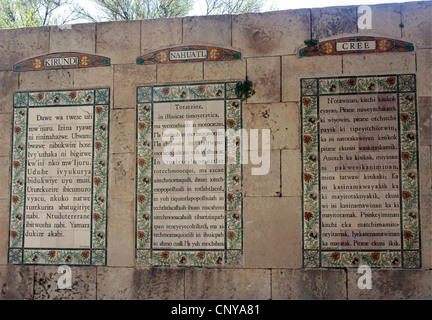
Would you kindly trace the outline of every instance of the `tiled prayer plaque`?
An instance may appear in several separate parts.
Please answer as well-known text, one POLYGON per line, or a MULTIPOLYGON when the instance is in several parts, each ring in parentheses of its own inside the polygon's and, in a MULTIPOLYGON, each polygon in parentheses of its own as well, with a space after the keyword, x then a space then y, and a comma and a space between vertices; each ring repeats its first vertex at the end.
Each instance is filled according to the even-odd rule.
POLYGON ((110 89, 88 89, 90 90, 22 92, 14 93, 11 186, 9 253, 9 264, 60 264, 83 265, 106 265, 106 254, 108 159, 108 143, 110 89))
POLYGON ((357 267, 363 265, 379 268, 421 268, 420 223, 418 160, 418 144, 416 94, 416 78, 414 74, 398 74, 349 77, 315 78, 301 79, 302 132, 303 228, 303 265, 307 268, 357 267))
MULTIPOLYGON (((136 256, 138 264, 161 266, 188 266, 193 267, 208 266, 237 265, 241 263, 242 251, 242 169, 239 157, 236 162, 226 158, 232 153, 226 153, 225 132, 229 131, 236 132, 242 127, 241 107, 243 102, 235 94, 235 83, 210 83, 202 84, 137 87, 137 150, 136 209, 136 256)), ((235 139, 234 158, 240 155, 241 135, 235 139)))

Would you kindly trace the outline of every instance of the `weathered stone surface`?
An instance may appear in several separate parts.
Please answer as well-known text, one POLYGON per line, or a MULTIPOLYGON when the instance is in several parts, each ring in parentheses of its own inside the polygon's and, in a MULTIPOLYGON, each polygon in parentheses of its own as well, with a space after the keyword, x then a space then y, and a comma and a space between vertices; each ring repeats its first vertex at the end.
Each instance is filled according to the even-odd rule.
POLYGON ((285 269, 272 269, 272 282, 273 286, 272 291, 272 299, 277 300, 341 300, 346 299, 347 294, 346 283, 346 272, 343 270, 319 270, 285 269))
POLYGON ((121 153, 119 154, 110 154, 109 169, 109 198, 132 198, 135 190, 135 155, 132 153, 121 153))
MULTIPOLYGON (((400 27, 401 17, 401 8, 400 4, 382 4, 380 5, 369 6, 371 9, 371 29, 362 29, 358 28, 359 34, 370 35, 372 34, 382 36, 386 36, 392 38, 401 39, 402 28, 400 27)), ((358 12, 358 16, 362 22, 361 18, 364 16, 364 12, 358 12)))
POLYGON ((417 96, 432 96, 432 49, 421 49, 416 51, 417 75, 417 96))
POLYGON ((267 58, 249 58, 247 61, 247 73, 249 80, 253 82, 253 87, 256 93, 251 97, 247 99, 247 103, 257 103, 280 102, 280 85, 281 87, 280 78, 280 57, 269 57, 267 58))
POLYGON ((402 22, 404 26, 402 30, 402 35, 403 39, 412 42, 420 48, 431 48, 432 44, 432 3, 429 1, 420 1, 416 2, 405 3, 401 4, 402 12, 402 22))
POLYGON ((203 62, 194 62, 192 63, 165 64, 157 65, 157 82, 164 83, 186 83, 192 81, 199 81, 203 79, 203 62))
POLYGON ((131 64, 126 65, 120 65, 114 66, 114 79, 113 102, 114 108, 135 108, 136 104, 136 86, 143 85, 156 82, 156 65, 146 66, 131 64))
POLYGON ((0 178, 2 182, 0 185, 0 199, 9 199, 10 193, 9 187, 10 185, 10 157, 8 156, 0 156, 0 178))
POLYGON ((70 25, 52 26, 50 29, 50 48, 49 52, 72 52, 91 53, 95 53, 95 44, 96 24, 88 23, 84 24, 76 24, 70 25))
POLYGON ((8 260, 8 253, 9 231, 9 199, 1 199, 0 202, 0 265, 7 264, 8 260))
POLYGON ((0 38, 1 39, 0 46, 0 70, 13 70, 13 65, 16 63, 31 57, 34 57, 39 55, 46 54, 49 50, 49 27, 40 27, 38 28, 26 28, 3 30, 2 28, 0 38))
POLYGON ((244 218, 244 268, 301 268, 302 262, 302 236, 301 201, 300 197, 246 197, 243 202, 244 208, 243 214, 244 218))
POLYGON ((69 89, 73 88, 74 70, 70 69, 71 70, 44 70, 38 71, 22 72, 19 77, 19 87, 20 91, 31 90, 44 90, 69 89))
POLYGON ((246 197, 276 197, 280 196, 280 150, 272 150, 266 152, 262 160, 257 164, 253 164, 250 159, 251 152, 258 154, 258 158, 262 156, 262 151, 260 148, 259 150, 249 151, 249 157, 248 164, 243 164, 243 179, 244 191, 243 195, 246 197), (261 175, 252 172, 252 168, 260 168, 261 175), (268 173, 264 172, 264 167, 265 169, 269 162, 270 164, 268 173))
POLYGON ((140 54, 140 27, 141 29, 140 21, 126 21, 121 23, 111 22, 98 23, 96 27, 96 54, 109 57, 111 58, 111 64, 119 64, 136 63, 136 59, 140 54))
POLYGON ((347 286, 348 290, 348 300, 356 300, 360 299, 365 300, 412 300, 425 299, 430 300, 432 297, 432 270, 407 270, 403 271, 397 270, 372 270, 372 289, 358 289, 358 280, 361 276, 356 269, 352 270, 348 270, 348 282, 347 286))
POLYGON ((134 232, 130 231, 134 229, 134 203, 133 198, 127 199, 110 198, 109 201, 108 216, 109 214, 107 249, 107 266, 134 266, 135 255, 134 251, 135 247, 135 243, 134 232))
POLYGON ((185 299, 188 300, 208 299, 213 300, 266 300, 271 298, 271 279, 270 270, 240 269, 185 269, 185 299))
POLYGON ((431 169, 430 165, 431 161, 431 147, 429 146, 420 146, 419 151, 419 166, 420 164, 419 171, 420 175, 419 179, 420 183, 420 192, 423 194, 427 194, 431 193, 432 187, 431 169))
POLYGON ((74 88, 82 88, 86 89, 91 88, 111 88, 111 100, 112 102, 113 86, 113 71, 114 67, 112 65, 107 67, 83 68, 74 70, 74 88))
POLYGON ((390 53, 379 53, 343 55, 343 73, 349 75, 371 75, 380 73, 385 74, 400 73, 409 72, 411 73, 416 71, 416 57, 414 52, 394 52, 390 53))
POLYGON ((237 61, 231 61, 209 62, 204 62, 204 80, 209 81, 224 81, 231 80, 244 81, 246 74, 246 60, 239 60, 237 61))
POLYGON ((238 15, 233 17, 232 30, 232 41, 234 46, 242 49, 242 57, 252 57, 282 55, 293 54, 304 44, 304 40, 309 39, 310 35, 310 15, 309 10, 289 10, 285 11, 281 11, 265 13, 255 13, 238 15))
POLYGON ((135 109, 113 109, 110 114, 111 119, 110 120, 110 153, 131 153, 135 152, 136 144, 135 131, 135 127, 134 123, 136 120, 136 114, 135 109))
POLYGON ((218 16, 207 16, 187 17, 183 18, 183 43, 188 45, 199 44, 205 44, 224 47, 231 46, 231 15, 220 15, 218 16), (202 37, 204 33, 206 37, 202 37))
POLYGON ((63 275, 58 273, 59 266, 35 266, 34 281, 34 300, 92 300, 96 299, 96 268, 92 267, 71 267, 71 289, 60 289, 58 283, 59 279, 63 275))
POLYGON ((29 300, 33 299, 33 290, 34 286, 33 282, 34 276, 34 267, 30 266, 1 265, 0 268, 0 300, 29 300))
POLYGON ((98 268, 98 276, 97 299, 106 300, 159 300, 184 299, 185 282, 184 275, 184 269, 152 268, 148 269, 120 268, 98 268))
POLYGON ((300 121, 299 116, 299 106, 295 103, 291 102, 289 103, 253 104, 245 104, 243 108, 244 120, 243 127, 249 132, 250 129, 259 129, 261 135, 261 129, 270 129, 270 137, 271 149, 275 149, 298 148, 300 139, 299 130, 299 125, 300 121))
MULTIPOLYGON (((311 9, 312 29, 312 38, 319 40, 345 34, 353 33, 357 33, 357 7, 351 6, 347 6, 345 7, 314 8, 311 9)), ((309 38, 304 38, 305 40, 309 38)))
POLYGON ((281 191, 283 197, 302 196, 302 190, 301 167, 301 149, 289 149, 287 150, 281 150, 281 191))
POLYGON ((0 156, 10 156, 10 146, 11 145, 6 142, 11 142, 12 136, 11 137, 12 121, 13 115, 9 113, 5 114, 0 114, 0 141, 4 141, 4 145, 0 150, 0 156))
POLYGON ((341 75, 342 71, 342 56, 337 56, 300 57, 298 56, 282 56, 282 101, 300 101, 300 78, 329 76, 334 75, 341 75))
POLYGON ((418 97, 417 101, 418 103, 418 109, 419 117, 418 121, 419 125, 419 141, 420 145, 425 146, 425 145, 430 146, 432 145, 432 97, 418 97))
POLYGON ((174 18, 172 19, 160 19, 152 20, 154 19, 144 20, 141 21, 141 54, 147 53, 147 52, 165 48, 173 47, 177 46, 182 43, 182 30, 183 18, 174 18))
POLYGON ((18 74, 14 72, 10 71, 0 71, 0 112, 1 116, 7 113, 12 114, 13 104, 13 92, 18 90, 18 74))
POLYGON ((421 231, 421 236, 422 266, 423 270, 430 270, 432 267, 432 200, 430 194, 424 193, 420 195, 420 209, 421 231))

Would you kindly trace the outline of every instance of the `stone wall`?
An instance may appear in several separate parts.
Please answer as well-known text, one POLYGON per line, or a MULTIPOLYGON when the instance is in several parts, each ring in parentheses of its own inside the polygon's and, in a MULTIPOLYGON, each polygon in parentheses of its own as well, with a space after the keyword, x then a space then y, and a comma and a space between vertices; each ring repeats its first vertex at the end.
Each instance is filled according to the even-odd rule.
POLYGON ((230 15, 122 22, 114 22, 6 30, 0 30, 0 271, 1 299, 275 299, 432 299, 432 231, 431 210, 432 182, 431 175, 432 153, 432 70, 431 1, 372 6, 372 30, 357 29, 357 6, 293 10, 254 14, 230 15), (359 290, 357 269, 303 269, 302 264, 302 205, 300 109, 299 78, 306 77, 385 74, 416 73, 418 94, 422 257, 422 268, 417 270, 372 270, 373 290, 359 290), (271 170, 266 176, 251 176, 250 164, 244 167, 244 200, 243 267, 229 268, 147 268, 135 264, 135 159, 136 86, 147 85, 243 80, 246 75, 253 82, 256 93, 243 104, 243 122, 246 129, 271 129, 271 170), (8 264, 8 240, 13 92, 18 91, 94 88, 111 88, 108 232, 107 266, 72 267, 73 290, 58 290, 57 285, 57 266, 8 264), (350 35, 369 35, 393 38, 413 43, 416 49, 411 52, 357 54, 311 57, 299 57, 298 51, 308 39, 329 39, 350 35), (148 52, 171 47, 197 44, 230 48, 241 52, 243 59, 236 61, 149 65, 136 65, 136 58, 148 52), (72 69, 16 73, 12 68, 14 64, 25 59, 53 52, 83 52, 111 57, 111 66, 102 68, 72 69))

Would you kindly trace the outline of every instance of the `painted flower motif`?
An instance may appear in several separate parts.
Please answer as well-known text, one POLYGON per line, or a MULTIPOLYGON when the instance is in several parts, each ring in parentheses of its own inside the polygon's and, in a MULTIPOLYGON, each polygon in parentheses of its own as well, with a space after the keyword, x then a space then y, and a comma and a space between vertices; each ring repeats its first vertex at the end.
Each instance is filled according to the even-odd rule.
POLYGON ((371 82, 367 88, 367 90, 371 91, 375 90, 375 83, 371 82))
POLYGON ((180 264, 185 264, 187 260, 186 259, 183 255, 179 261, 180 264))
POLYGON ((12 196, 12 202, 15 204, 19 202, 20 198, 17 196, 12 196))
POLYGON ((14 130, 15 134, 17 134, 17 135, 22 131, 21 127, 17 126, 16 126, 14 130))
POLYGON ((315 163, 317 159, 316 155, 313 154, 309 156, 308 159, 313 162, 315 163))
POLYGON ((403 191, 402 194, 403 199, 406 200, 410 199, 412 196, 412 194, 408 191, 403 191))
POLYGON ((66 255, 65 262, 71 262, 71 260, 72 260, 70 255, 68 255, 67 257, 66 255))
POLYGON ((400 258, 396 257, 392 260, 391 265, 399 265, 399 259, 400 258))
POLYGON ((308 196, 314 201, 318 200, 317 199, 317 195, 314 193, 312 193, 308 196))
POLYGON ((406 175, 411 179, 413 180, 417 177, 416 176, 415 172, 410 172, 406 175))
POLYGON ((84 259, 88 259, 89 255, 89 251, 83 251, 81 254, 81 255, 84 259))
POLYGON ((396 83, 396 78, 394 77, 390 77, 386 79, 386 82, 387 84, 392 86, 393 85, 396 83))
POLYGON ((165 251, 161 253, 161 257, 166 260, 168 259, 170 254, 168 253, 170 252, 165 251))
POLYGON ((26 111, 23 110, 19 111, 19 114, 22 116, 26 115, 25 114, 25 112, 26 111))
POLYGON ((219 55, 220 57, 220 52, 216 49, 212 49, 210 52, 210 59, 214 60, 218 59, 219 55))
POLYGON ((329 54, 333 52, 333 46, 331 42, 327 42, 323 44, 321 48, 324 53, 329 54))
POLYGON ((144 123, 140 123, 138 124, 138 128, 140 131, 144 131, 145 127, 146 129, 146 124, 144 123))
POLYGON ((408 216, 414 220, 416 220, 417 217, 417 213, 414 211, 412 211, 408 213, 408 216))
POLYGON ((103 111, 104 110, 103 107, 98 106, 97 108, 96 106, 96 112, 99 116, 103 111))
POLYGON ((236 238, 236 234, 232 231, 229 231, 228 234, 228 239, 231 240, 235 239, 236 238))
POLYGON ((54 103, 58 103, 60 100, 61 99, 57 96, 55 96, 53 100, 54 103))
POLYGON ((43 100, 44 96, 44 93, 38 93, 37 96, 36 96, 39 101, 43 100))
POLYGON ((238 182, 239 182, 240 178, 238 175, 234 175, 232 179, 233 181, 238 182))
POLYGON ((75 99, 77 95, 77 93, 75 92, 71 92, 70 91, 69 96, 71 99, 75 99))
POLYGON ((160 91, 166 96, 169 94, 170 90, 170 88, 169 87, 165 87, 160 91))
POLYGON ((414 236, 412 232, 408 230, 405 230, 404 233, 404 238, 407 240, 409 240, 414 236))
POLYGON ((307 144, 309 144, 313 140, 311 136, 305 135, 303 138, 303 142, 307 144))
POLYGON ((198 254, 196 255, 199 260, 203 260, 205 257, 205 252, 198 252, 200 253, 196 253, 198 254))
POLYGON ((309 234, 309 236, 316 240, 318 236, 316 232, 317 231, 311 231, 309 234))
POLYGON ((308 118, 308 122, 312 124, 313 125, 317 124, 316 123, 316 118, 313 116, 312 116, 308 118))
POLYGON ((84 66, 90 65, 88 64, 92 61, 86 56, 83 56, 81 59, 81 64, 84 66))
POLYGON ((94 183, 98 186, 102 181, 102 179, 98 177, 95 177, 94 179, 94 183))
POLYGON ((17 232, 13 230, 13 232, 12 230, 10 234, 12 239, 15 239, 18 235, 18 233, 17 232))
POLYGON ((233 128, 235 125, 235 121, 231 119, 228 119, 227 122, 228 127, 233 128))
POLYGON ((96 220, 96 222, 100 220, 101 219, 101 215, 97 213, 94 213, 93 218, 95 222, 96 220))
POLYGON ((239 102, 238 101, 234 101, 231 105, 232 105, 232 108, 233 106, 236 110, 239 106, 239 102))
POLYGON ((102 203, 105 202, 105 198, 103 196, 99 196, 101 197, 98 197, 98 201, 102 203))
POLYGON ((146 199, 147 198, 143 195, 138 195, 138 201, 142 204, 146 199))
POLYGON ((220 256, 216 259, 215 263, 218 264, 222 264, 223 260, 221 256, 220 256))
POLYGON ((313 214, 310 212, 305 212, 304 217, 305 215, 305 220, 309 221, 311 221, 309 220, 313 218, 313 214))
POLYGON ((55 257, 56 253, 57 252, 52 250, 48 252, 48 256, 52 259, 55 257))
POLYGON ((39 59, 35 59, 33 63, 33 67, 36 69, 38 69, 42 67, 42 61, 39 59))
POLYGON ((201 94, 203 94, 205 91, 206 87, 203 85, 201 85, 197 87, 197 92, 201 94))
POLYGON ((311 174, 307 173, 304 174, 304 179, 307 183, 311 181, 313 178, 313 176, 311 174))
POLYGON ((355 78, 350 78, 352 79, 347 80, 347 84, 351 87, 354 87, 355 86, 357 82, 355 78))
POLYGON ((232 202, 234 198, 234 195, 230 193, 227 195, 227 198, 228 202, 232 202))
POLYGON ((355 256, 351 262, 352 265, 358 265, 359 263, 359 259, 356 257, 355 256))
POLYGON ((410 159, 410 153, 408 152, 402 152, 401 155, 402 160, 407 161, 410 159))
POLYGON ((138 234, 138 239, 142 240, 145 239, 145 233, 143 231, 139 231, 138 234))
POLYGON ((233 213, 232 215, 233 219, 238 221, 240 217, 241 216, 237 213, 233 213))
POLYGON ((98 232, 97 234, 97 238, 98 236, 101 240, 104 239, 104 233, 102 232, 98 232))
POLYGON ((164 51, 163 51, 159 53, 159 60, 160 62, 164 62, 167 61, 167 53, 164 51))
POLYGON ((103 146, 104 145, 100 142, 98 140, 95 144, 95 148, 98 150, 100 150, 103 146))
POLYGON ((216 93, 216 96, 222 96, 223 92, 220 88, 216 93))
POLYGON ((336 261, 339 260, 340 256, 340 253, 338 252, 334 252, 329 256, 334 260, 332 261, 336 261))
POLYGON ((409 94, 405 96, 405 99, 410 102, 414 101, 413 100, 413 95, 409 94))
POLYGON ((23 185, 23 181, 24 180, 20 179, 16 181, 18 182, 17 183, 21 186, 23 185))
POLYGON ((13 167, 16 169, 18 169, 20 166, 21 165, 19 161, 14 161, 13 163, 13 167))
POLYGON ((334 84, 332 84, 329 89, 330 92, 332 92, 336 91, 336 85, 334 84))
POLYGON ((186 98, 187 94, 185 91, 182 91, 181 95, 180 93, 180 98, 186 98))
POLYGON ((410 117, 409 116, 407 113, 401 113, 401 121, 405 123, 409 120, 410 117))
POLYGON ((21 221, 22 217, 22 214, 19 213, 15 216, 17 220, 21 221))
POLYGON ((303 105, 307 107, 311 104, 312 100, 309 98, 303 98, 303 105))
POLYGON ((146 164, 146 160, 142 158, 139 158, 138 163, 140 167, 142 167, 146 164))
POLYGON ((380 257, 380 253, 378 252, 374 252, 370 254, 371 259, 374 261, 378 261, 380 257))
POLYGON ((415 135, 412 133, 408 133, 406 136, 409 140, 414 141, 415 139, 415 135))
POLYGON ((143 219, 147 221, 149 220, 149 214, 148 213, 144 213, 142 216, 143 219))
POLYGON ((385 51, 389 50, 390 46, 391 48, 391 43, 387 40, 384 39, 379 41, 379 45, 378 46, 380 51, 385 51))
POLYGON ((144 177, 143 180, 144 183, 149 184, 150 182, 150 178, 148 177, 144 177))

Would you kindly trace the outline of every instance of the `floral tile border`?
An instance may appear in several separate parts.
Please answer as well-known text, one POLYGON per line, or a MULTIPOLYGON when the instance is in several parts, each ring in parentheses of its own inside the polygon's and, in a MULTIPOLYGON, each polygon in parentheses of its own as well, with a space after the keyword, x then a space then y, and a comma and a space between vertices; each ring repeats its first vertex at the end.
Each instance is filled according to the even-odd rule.
MULTIPOLYGON (((165 250, 152 248, 152 170, 153 156, 152 152, 153 144, 152 134, 153 122, 153 107, 157 102, 175 101, 220 100, 225 102, 225 129, 232 129, 236 131, 242 128, 242 101, 235 93, 236 82, 228 83, 214 83, 181 85, 149 86, 137 88, 137 120, 136 137, 137 141, 136 186, 136 264, 148 266, 195 267, 204 267, 237 266, 242 264, 243 258, 243 194, 242 190, 243 182, 243 175, 241 163, 230 164, 226 161, 225 167, 226 177, 225 202, 225 250, 165 250)), ((239 160, 241 141, 236 141, 236 152, 239 160)))
POLYGON ((416 269, 421 268, 420 204, 419 199, 418 134, 416 96, 416 74, 394 74, 392 75, 379 75, 348 77, 305 78, 300 80, 302 123, 302 153, 303 209, 302 213, 303 229, 303 268, 338 268, 355 267, 364 264, 377 268, 393 268, 416 269), (398 99, 400 175, 401 219, 401 250, 378 251, 348 250, 321 250, 321 237, 320 232, 321 218, 320 201, 319 136, 319 95, 326 95, 380 93, 396 92, 398 99))
POLYGON ((9 244, 8 261, 12 264, 43 264, 106 265, 107 200, 108 184, 109 117, 110 101, 110 89, 91 89, 85 90, 41 91, 33 92, 15 92, 13 100, 13 127, 11 164, 11 181, 10 192, 11 196, 9 226, 9 244), (81 106, 84 105, 92 105, 94 109, 93 125, 93 146, 92 207, 91 218, 92 216, 91 247, 82 249, 56 249, 24 248, 25 202, 26 162, 27 146, 27 117, 29 108, 54 106, 58 107, 67 106, 81 106))

